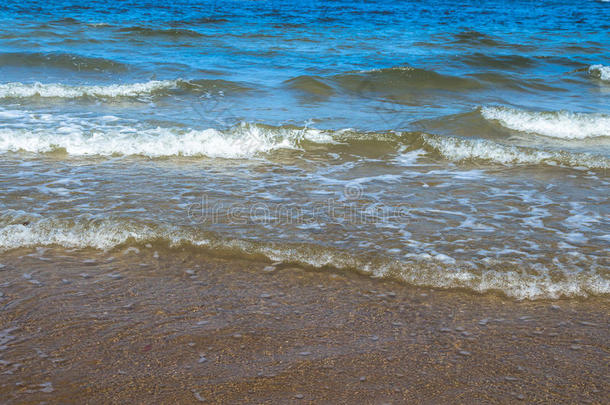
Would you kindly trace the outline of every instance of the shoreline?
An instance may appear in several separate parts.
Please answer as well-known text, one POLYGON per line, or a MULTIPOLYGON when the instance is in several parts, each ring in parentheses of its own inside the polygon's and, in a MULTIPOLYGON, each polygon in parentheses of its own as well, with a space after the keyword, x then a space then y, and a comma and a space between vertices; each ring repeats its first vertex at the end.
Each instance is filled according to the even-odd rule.
POLYGON ((20 249, 2 254, 0 310, 0 396, 4 403, 133 402, 225 403, 229 402, 262 403, 348 403, 449 403, 457 401, 500 402, 602 403, 608 397, 607 378, 609 298, 518 301, 496 295, 420 288, 349 272, 316 271, 259 262, 217 258, 182 250, 159 252, 130 248, 110 253, 53 249, 20 249))

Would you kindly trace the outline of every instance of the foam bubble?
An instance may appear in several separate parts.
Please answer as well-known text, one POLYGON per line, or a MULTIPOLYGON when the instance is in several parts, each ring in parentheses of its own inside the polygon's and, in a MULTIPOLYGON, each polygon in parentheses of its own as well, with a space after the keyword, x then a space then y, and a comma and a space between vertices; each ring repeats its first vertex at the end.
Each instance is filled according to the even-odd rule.
POLYGON ((610 116, 602 114, 593 114, 577 113, 565 111, 551 112, 537 112, 527 111, 503 107, 482 107, 481 112, 482 116, 488 120, 496 120, 503 126, 510 129, 518 131, 537 134, 555 138, 570 139, 581 139, 593 137, 610 136, 610 116))

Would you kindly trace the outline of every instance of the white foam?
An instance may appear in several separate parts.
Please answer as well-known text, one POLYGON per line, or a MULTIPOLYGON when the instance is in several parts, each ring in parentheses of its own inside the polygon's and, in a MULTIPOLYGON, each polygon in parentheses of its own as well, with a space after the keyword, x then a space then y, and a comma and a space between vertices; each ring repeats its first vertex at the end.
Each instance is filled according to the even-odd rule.
POLYGON ((176 89, 182 80, 166 80, 160 81, 154 80, 149 82, 127 84, 97 85, 69 86, 69 85, 52 83, 48 84, 38 83, 26 84, 18 82, 0 84, 0 98, 27 98, 31 97, 54 98, 76 98, 88 96, 97 97, 133 97, 147 94, 164 89, 176 89))
POLYGON ((610 136, 610 116, 602 114, 593 114, 577 113, 565 111, 551 112, 539 112, 527 111, 503 107, 482 107, 481 112, 482 116, 488 120, 496 120, 503 126, 510 129, 518 131, 537 134, 555 138, 570 139, 581 139, 593 137, 610 136))
POLYGON ((83 248, 90 247, 98 249, 107 249, 125 242, 130 238, 138 240, 153 236, 152 230, 144 228, 133 229, 110 222, 102 223, 76 223, 69 225, 50 220, 41 220, 29 225, 15 224, 7 225, 0 228, 0 248, 5 250, 26 247, 58 245, 70 248, 83 248))
POLYGON ((368 70, 361 70, 357 72, 359 73, 376 73, 388 71, 413 71, 416 69, 415 68, 408 66, 395 66, 397 67, 384 68, 380 68, 368 70))
POLYGON ((425 150, 420 149, 416 149, 409 152, 403 153, 397 156, 396 156, 395 160, 399 165, 404 166, 416 166, 418 159, 426 154, 425 150))
POLYGON ((327 266, 342 269, 356 269, 364 273, 377 277, 391 276, 415 285, 443 288, 466 288, 477 292, 501 291, 507 295, 520 299, 541 299, 606 294, 610 293, 610 281, 603 277, 603 267, 596 263, 581 264, 582 272, 574 272, 558 267, 552 269, 540 268, 530 269, 526 263, 520 262, 513 263, 491 258, 481 260, 477 263, 462 262, 444 254, 434 252, 415 255, 405 255, 404 262, 387 258, 373 259, 315 245, 307 246, 268 244, 243 240, 208 239, 195 232, 186 229, 116 220, 93 220, 79 219, 70 221, 48 218, 37 218, 27 217, 30 221, 29 225, 21 225, 25 218, 21 212, 0 216, 0 251, 18 248, 57 245, 69 248, 93 248, 107 250, 131 241, 142 243, 152 240, 164 239, 172 246, 189 243, 195 246, 205 246, 209 249, 234 250, 237 255, 258 256, 263 255, 272 261, 293 262, 321 268, 327 266))
POLYGON ((588 69, 589 74, 594 77, 595 77, 604 81, 610 81, 610 67, 599 64, 595 64, 597 65, 591 65, 588 69))
POLYGON ((22 117, 24 114, 23 112, 16 110, 0 110, 0 118, 7 119, 13 119, 22 117))
POLYGON ((605 279, 593 265, 587 267, 587 273, 577 273, 565 272, 561 269, 550 269, 540 268, 531 273, 523 269, 527 266, 522 263, 513 264, 493 259, 481 269, 473 263, 460 262, 444 254, 432 254, 406 255, 407 261, 386 260, 372 261, 358 258, 346 252, 333 251, 318 247, 295 247, 291 248, 255 245, 245 241, 233 241, 223 245, 245 252, 261 253, 273 261, 295 262, 320 268, 327 266, 345 269, 357 269, 363 273, 378 277, 393 276, 411 284, 439 288, 465 288, 479 292, 500 291, 509 296, 519 299, 556 299, 562 297, 586 296, 610 293, 610 281, 605 279), (515 270, 509 270, 506 266, 512 266, 515 270))
POLYGON ((610 159, 602 156, 580 153, 575 153, 560 151, 547 151, 500 144, 492 141, 481 139, 465 139, 432 135, 426 135, 422 138, 427 144, 435 149, 446 158, 453 161, 460 161, 476 159, 486 160, 503 164, 543 164, 554 165, 558 164, 570 166, 584 166, 588 168, 610 168, 610 159))
POLYGON ((23 151, 37 153, 43 153, 62 150, 71 155, 79 156, 92 155, 141 155, 151 157, 176 156, 201 156, 231 158, 244 158, 282 148, 298 148, 301 141, 305 139, 317 142, 332 142, 332 137, 324 132, 312 129, 299 129, 275 128, 246 124, 239 125, 226 131, 211 129, 200 130, 173 128, 154 128, 142 129, 125 125, 94 127, 88 128, 76 122, 67 122, 62 126, 55 128, 8 128, 0 129, 0 151, 23 151))
POLYGON ((71 221, 52 218, 46 218, 26 216, 21 212, 9 211, 0 217, 0 251, 26 247, 48 246, 55 245, 71 248, 93 248, 103 250, 110 249, 130 241, 141 242, 161 238, 165 239, 173 245, 188 242, 201 246, 210 242, 206 239, 184 230, 166 226, 149 225, 140 223, 109 219, 105 220, 78 219, 71 221), (28 225, 23 225, 24 219, 27 219, 28 225))

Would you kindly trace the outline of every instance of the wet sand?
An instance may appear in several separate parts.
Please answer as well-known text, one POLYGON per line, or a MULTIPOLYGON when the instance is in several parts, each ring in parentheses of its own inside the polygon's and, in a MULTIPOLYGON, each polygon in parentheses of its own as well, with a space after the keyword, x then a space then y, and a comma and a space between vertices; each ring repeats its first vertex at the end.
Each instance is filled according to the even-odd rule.
POLYGON ((214 257, 192 251, 141 246, 111 252, 20 249, 0 256, 0 403, 200 403, 471 403, 605 403, 608 397, 610 317, 607 297, 551 301, 519 302, 498 295, 424 289, 346 272, 306 270, 290 266, 214 257))

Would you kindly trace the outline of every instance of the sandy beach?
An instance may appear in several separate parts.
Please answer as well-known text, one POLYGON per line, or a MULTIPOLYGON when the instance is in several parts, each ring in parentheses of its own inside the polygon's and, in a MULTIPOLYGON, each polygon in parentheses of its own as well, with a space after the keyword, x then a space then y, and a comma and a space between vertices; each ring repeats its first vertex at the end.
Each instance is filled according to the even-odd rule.
POLYGON ((377 280, 350 272, 317 271, 262 262, 229 260, 187 250, 171 251, 151 246, 109 252, 21 249, 4 256, 0 289, 0 399, 6 404, 61 403, 437 403, 515 403, 604 403, 608 396, 608 301, 604 297, 582 300, 520 302, 499 295, 417 288, 386 280, 377 280))

